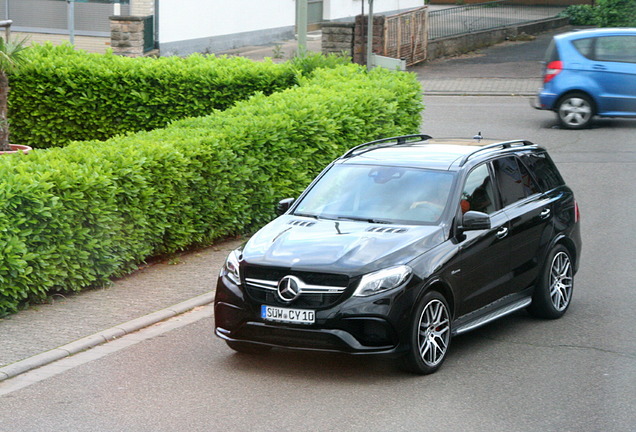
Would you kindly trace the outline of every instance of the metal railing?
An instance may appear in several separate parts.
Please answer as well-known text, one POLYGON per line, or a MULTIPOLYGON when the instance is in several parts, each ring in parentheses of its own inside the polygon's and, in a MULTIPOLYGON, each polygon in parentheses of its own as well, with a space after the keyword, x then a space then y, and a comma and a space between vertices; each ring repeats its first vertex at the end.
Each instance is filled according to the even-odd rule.
POLYGON ((500 0, 485 3, 475 4, 446 8, 429 12, 429 40, 442 38, 497 28, 554 17, 566 7, 547 4, 543 5, 528 5, 526 1, 500 0))

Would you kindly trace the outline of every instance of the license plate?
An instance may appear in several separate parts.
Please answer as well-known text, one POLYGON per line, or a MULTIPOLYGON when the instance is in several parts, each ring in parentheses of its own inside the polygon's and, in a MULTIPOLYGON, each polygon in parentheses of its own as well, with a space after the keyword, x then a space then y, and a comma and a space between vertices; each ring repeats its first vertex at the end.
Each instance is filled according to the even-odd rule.
POLYGON ((272 306, 262 305, 261 310, 261 317, 266 320, 278 322, 294 323, 299 324, 313 324, 315 321, 315 311, 311 310, 294 309, 274 307, 272 306))

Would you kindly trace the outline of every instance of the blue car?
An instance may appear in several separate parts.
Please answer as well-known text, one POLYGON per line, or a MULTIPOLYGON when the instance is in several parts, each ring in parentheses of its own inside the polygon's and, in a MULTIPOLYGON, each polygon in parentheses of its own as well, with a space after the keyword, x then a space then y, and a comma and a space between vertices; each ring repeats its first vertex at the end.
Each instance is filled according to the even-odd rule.
POLYGON ((564 33, 555 36, 547 49, 544 65, 543 87, 539 91, 534 107, 538 109, 554 111, 562 127, 569 129, 581 129, 589 126, 594 116, 609 117, 636 117, 636 28, 601 28, 564 33))

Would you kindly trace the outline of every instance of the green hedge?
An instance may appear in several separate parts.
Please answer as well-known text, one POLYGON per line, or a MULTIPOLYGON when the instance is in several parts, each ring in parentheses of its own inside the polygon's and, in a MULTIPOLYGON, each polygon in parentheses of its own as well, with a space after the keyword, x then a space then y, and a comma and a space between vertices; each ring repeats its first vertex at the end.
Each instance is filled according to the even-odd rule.
POLYGON ((59 147, 73 141, 98 139, 102 140, 120 134, 164 127, 174 120, 188 117, 208 115, 215 109, 223 110, 257 92, 273 93, 296 84, 296 72, 293 63, 277 64, 268 61, 256 62, 240 57, 222 57, 194 55, 188 57, 130 58, 109 54, 93 54, 75 50, 69 45, 55 46, 48 44, 33 46, 25 52, 26 62, 11 78, 10 113, 12 142, 40 148, 59 147))
POLYGON ((600 27, 636 27, 636 1, 632 0, 597 0, 594 5, 586 4, 568 6, 559 16, 568 17, 571 25, 597 26, 600 27))
POLYGON ((43 298, 57 291, 74 291, 106 283, 109 277, 125 274, 149 256, 175 252, 193 245, 202 245, 224 236, 252 231, 274 217, 273 209, 278 199, 297 195, 326 164, 354 145, 381 137, 419 132, 422 91, 415 75, 378 69, 369 73, 355 65, 328 70, 317 70, 311 79, 300 79, 300 86, 268 96, 260 94, 229 109, 206 117, 181 120, 164 129, 113 138, 96 146, 94 142, 75 143, 63 149, 38 150, 28 155, 0 158, 0 277, 0 314, 12 312, 29 300, 43 298))

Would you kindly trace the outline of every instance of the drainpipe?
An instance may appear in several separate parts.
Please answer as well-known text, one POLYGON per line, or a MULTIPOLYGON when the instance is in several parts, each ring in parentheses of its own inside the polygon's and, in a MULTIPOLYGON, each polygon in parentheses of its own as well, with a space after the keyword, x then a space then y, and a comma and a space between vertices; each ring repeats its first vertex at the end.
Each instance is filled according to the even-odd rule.
POLYGON ((372 66, 371 63, 372 46, 373 40, 373 0, 368 0, 369 5, 369 9, 367 31, 367 42, 366 57, 367 69, 370 70, 372 66))
POLYGON ((303 56, 306 54, 307 46, 307 24, 308 4, 308 0, 297 0, 297 22, 298 44, 298 56, 303 56))
POLYGON ((74 16, 75 18, 74 9, 74 0, 67 0, 67 16, 69 33, 69 37, 71 45, 74 45, 75 30, 74 25, 74 16))

